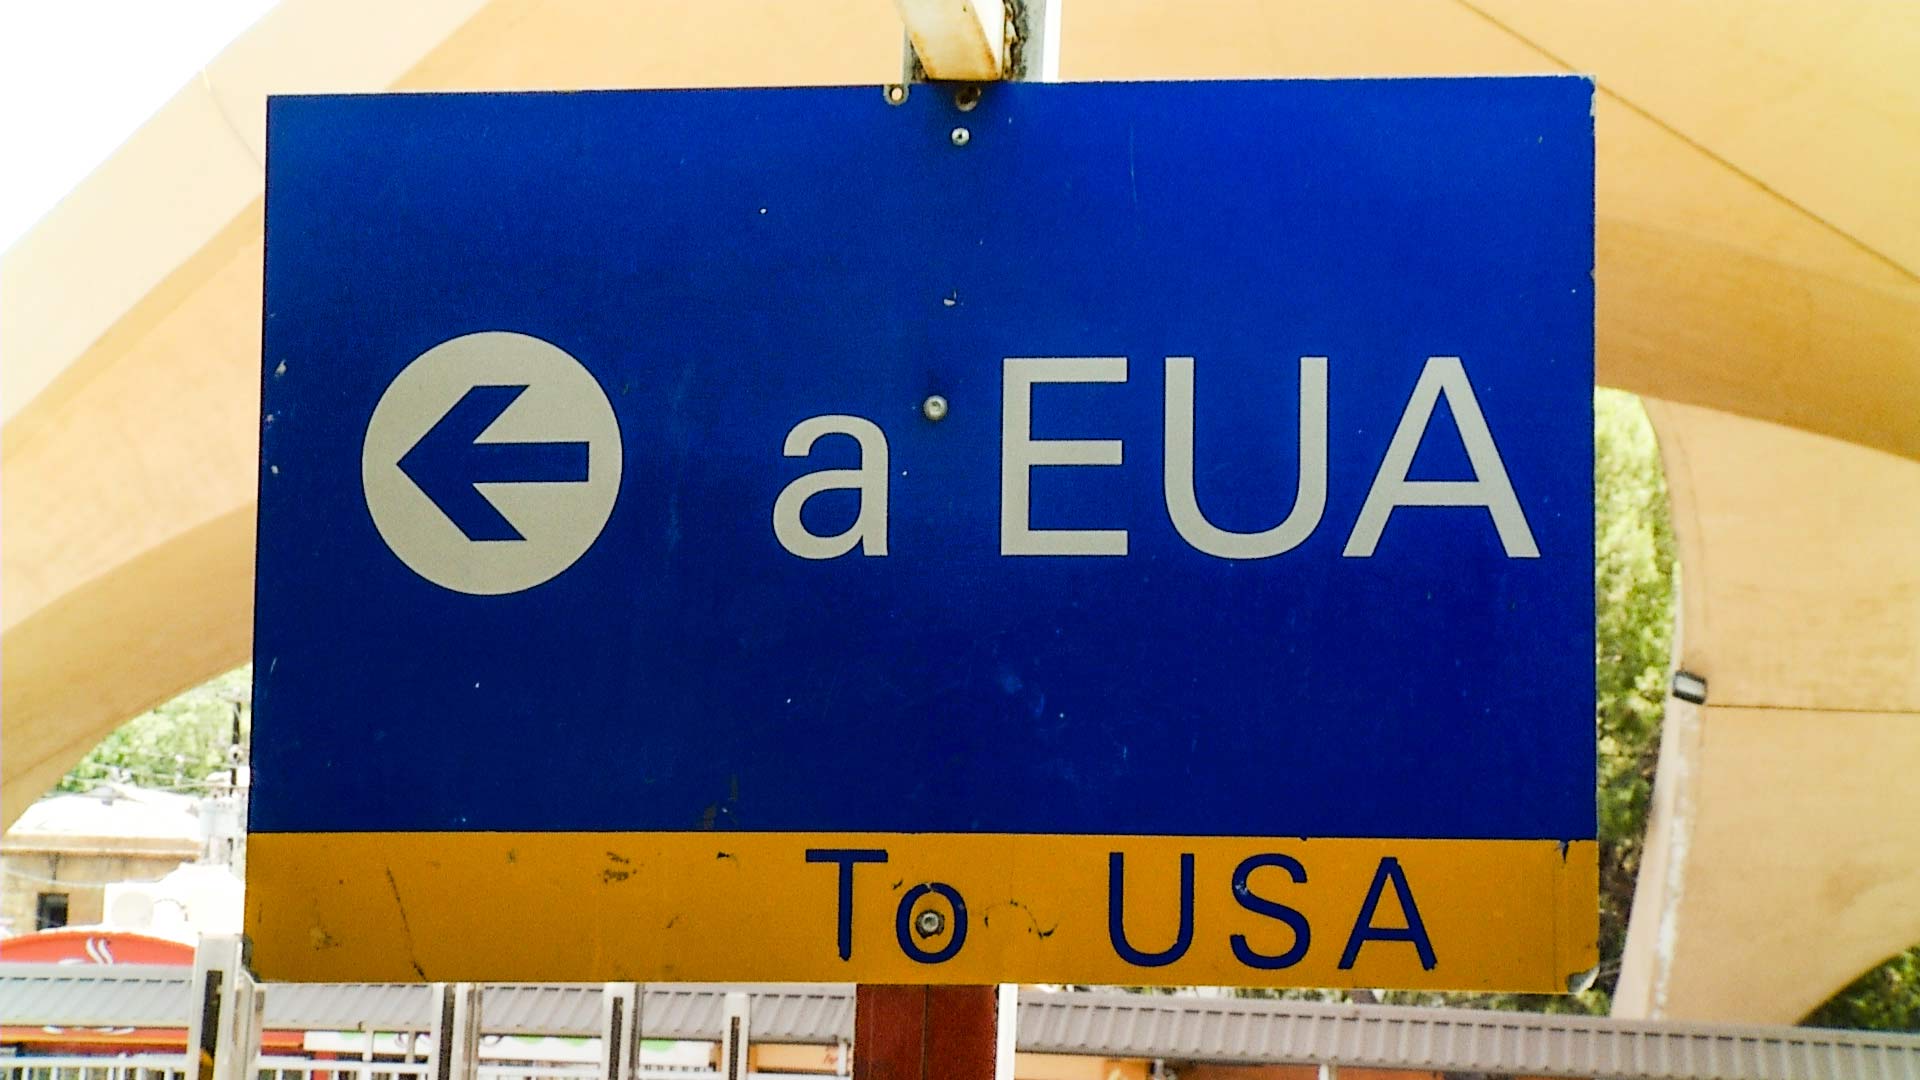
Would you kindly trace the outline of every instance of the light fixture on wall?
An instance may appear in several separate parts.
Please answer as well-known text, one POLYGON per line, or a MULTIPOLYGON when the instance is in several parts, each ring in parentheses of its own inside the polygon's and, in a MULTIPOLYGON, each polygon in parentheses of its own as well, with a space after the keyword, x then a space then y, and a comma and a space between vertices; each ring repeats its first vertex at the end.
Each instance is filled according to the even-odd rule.
POLYGON ((1706 703, 1708 687, 1707 680, 1702 676, 1683 670, 1676 670, 1672 678, 1671 691, 1673 696, 1690 703, 1698 705, 1706 703))

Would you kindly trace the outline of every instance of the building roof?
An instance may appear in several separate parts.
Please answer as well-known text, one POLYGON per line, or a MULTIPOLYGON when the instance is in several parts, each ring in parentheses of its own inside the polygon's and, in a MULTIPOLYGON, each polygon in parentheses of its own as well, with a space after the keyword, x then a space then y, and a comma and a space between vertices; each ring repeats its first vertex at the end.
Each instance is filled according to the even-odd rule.
POLYGON ((128 847, 197 854, 203 845, 204 831, 196 800, 189 796, 119 784, 100 784, 87 793, 56 793, 35 801, 5 833, 4 840, 7 850, 62 850, 99 847, 101 842, 122 842, 128 847))
MULTIPOLYGON (((1232 1064, 1333 1062, 1349 1065, 1560 1076, 1640 1078, 1873 1078, 1920 1080, 1920 1036, 1786 1027, 1741 1027, 1454 1009, 1273 1000, 1022 989, 1016 1044, 1021 1051, 1232 1064)), ((0 1013, 14 1023, 95 1026, 182 1027, 187 1023, 190 971, 174 967, 0 964, 0 1013)), ((769 1043, 833 1044, 852 1038, 853 988, 834 984, 761 985, 657 984, 645 987, 642 1028, 649 1038, 718 1040, 726 992, 750 993, 752 1038, 769 1043)), ((432 1025, 434 990, 427 985, 279 984, 267 988, 266 1025, 275 1029, 425 1031, 432 1025)), ((482 1001, 483 1029, 490 1034, 591 1036, 601 1028, 601 988, 597 985, 487 986, 482 1001)))
POLYGON ((1344 1065, 1565 1077, 1666 1078, 1920 1078, 1920 1036, 1774 1026, 1749 1027, 1478 1010, 1251 999, 1214 999, 1114 994, 1022 994, 1018 1042, 1021 1050, 1239 1064, 1335 1062, 1344 1065))

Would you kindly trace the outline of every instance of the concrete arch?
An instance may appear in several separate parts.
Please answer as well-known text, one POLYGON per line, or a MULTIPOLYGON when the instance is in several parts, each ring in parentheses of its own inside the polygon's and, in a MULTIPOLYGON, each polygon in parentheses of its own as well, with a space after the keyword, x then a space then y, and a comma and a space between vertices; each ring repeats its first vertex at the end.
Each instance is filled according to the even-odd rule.
POLYGON ((1912 795, 1920 745, 1920 464, 1856 445, 1714 410, 1647 400, 1667 469, 1682 571, 1679 666, 1709 679, 1708 703, 1698 708, 1670 699, 1651 818, 1615 1009, 1625 1015, 1793 1023, 1873 964, 1920 938, 1920 821, 1912 795))
MULTIPOLYGON (((1876 972, 1883 967, 1889 968, 1889 974, 1900 971, 1903 965, 1894 962, 1902 960, 1915 950, 1920 950, 1920 939, 1906 947, 1878 958, 1858 971, 1845 983, 1833 988, 1833 992, 1819 1002, 1801 1018, 1800 1023, 1811 1026, 1823 1026, 1825 1007, 1833 998, 1845 991, 1855 982, 1875 976, 1867 985, 1872 986, 1886 975, 1876 976, 1876 972)), ((1889 1030, 1903 1030, 1898 1027, 1889 1030)))
POLYGON ((0 708, 6 752, 0 821, 10 822, 90 747, 128 717, 245 660, 250 650, 252 529, 258 426, 264 114, 267 93, 359 90, 881 83, 899 78, 900 25, 886 3, 836 0, 772 8, 747 0, 701 4, 534 4, 436 0, 395 11, 375 3, 288 0, 244 35, 18 245, 0 263, 0 319, 7 327, 0 437, 0 577, 0 708), (119 631, 156 635, 130 643, 119 631))
MULTIPOLYGON (((1648 991, 1622 1008, 1636 1014, 1791 1019, 1862 967, 1916 937, 1917 853, 1890 828, 1848 832, 1840 822, 1895 814, 1888 785, 1896 765, 1918 763, 1920 609, 1920 231, 1909 188, 1920 167, 1920 88, 1907 73, 1920 39, 1920 9, 1870 3, 1679 6, 1639 0, 1596 9, 1505 1, 1063 0, 1062 72, 1070 78, 1472 73, 1581 69, 1598 73, 1598 366, 1602 382, 1652 396, 1671 476, 1686 568, 1683 662, 1712 678, 1710 705, 1667 744, 1658 828, 1634 928, 1628 970, 1648 991), (1769 791, 1831 809, 1804 815, 1759 797, 1769 791), (1764 975, 1767 955, 1788 957, 1795 977, 1764 975), (1754 866, 1780 880, 1779 889, 1753 888, 1754 866)), ((232 47, 0 263, 7 356, 1 375, 0 703, 6 747, 2 819, 10 820, 90 745, 128 715, 243 659, 248 650, 253 473, 257 433, 261 131, 266 91, 864 83, 897 79, 900 26, 885 0, 812 0, 803 4, 437 0, 404 6, 289 0, 232 47)))

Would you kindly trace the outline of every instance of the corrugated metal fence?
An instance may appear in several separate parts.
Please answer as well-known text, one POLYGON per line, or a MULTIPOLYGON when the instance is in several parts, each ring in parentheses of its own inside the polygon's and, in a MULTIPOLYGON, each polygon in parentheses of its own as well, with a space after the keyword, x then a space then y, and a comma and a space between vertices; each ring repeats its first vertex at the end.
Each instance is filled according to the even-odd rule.
MULTIPOLYGON (((1741 1027, 1469 1010, 1117 993, 1022 990, 1016 1041, 1021 1051, 1228 1064, 1332 1064, 1494 1074, 1664 1080, 1920 1080, 1920 1036, 1781 1027, 1741 1027)), ((190 976, 181 968, 0 965, 0 1016, 13 1025, 180 1027, 187 1022, 190 976)), ((646 986, 641 1011, 646 1038, 719 1040, 726 991, 750 991, 753 1040, 768 1043, 835 1044, 852 1038, 852 988, 840 985, 737 986, 660 984, 646 986)), ((268 987, 265 1022, 268 1029, 426 1031, 431 1026, 435 993, 427 986, 289 984, 268 987)), ((482 998, 482 1030, 489 1034, 598 1036, 603 1020, 598 985, 488 986, 482 998)), ((56 1066, 8 1060, 5 1080, 163 1080, 136 1070, 176 1066, 126 1058, 120 1073, 104 1072, 29 1073, 56 1066)), ((289 1063, 262 1061, 269 1070, 289 1063)))

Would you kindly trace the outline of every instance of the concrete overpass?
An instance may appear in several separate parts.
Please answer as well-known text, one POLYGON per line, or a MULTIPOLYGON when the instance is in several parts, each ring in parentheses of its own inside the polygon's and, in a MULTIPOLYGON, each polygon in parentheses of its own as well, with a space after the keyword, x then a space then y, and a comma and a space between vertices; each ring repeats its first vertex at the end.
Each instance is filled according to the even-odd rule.
MULTIPOLYGON (((1598 380, 1646 395, 1666 461, 1683 561, 1680 665, 1710 680, 1705 707, 1670 710, 1653 821, 1616 1009, 1627 1016, 1791 1022, 1878 960, 1920 939, 1920 819, 1909 778, 1920 765, 1920 212, 1912 198, 1920 167, 1920 8, 1847 0, 1820 5, 1620 2, 1580 7, 1506 1, 1062 0, 1061 73, 1069 79, 1587 71, 1598 76, 1598 380)), ((882 83, 898 79, 901 27, 888 0, 634 2, 288 0, 236 43, 4 258, 0 384, 0 652, 4 657, 4 821, 11 820, 105 733, 143 709, 249 655, 260 304, 264 95, 269 92, 882 83)))

